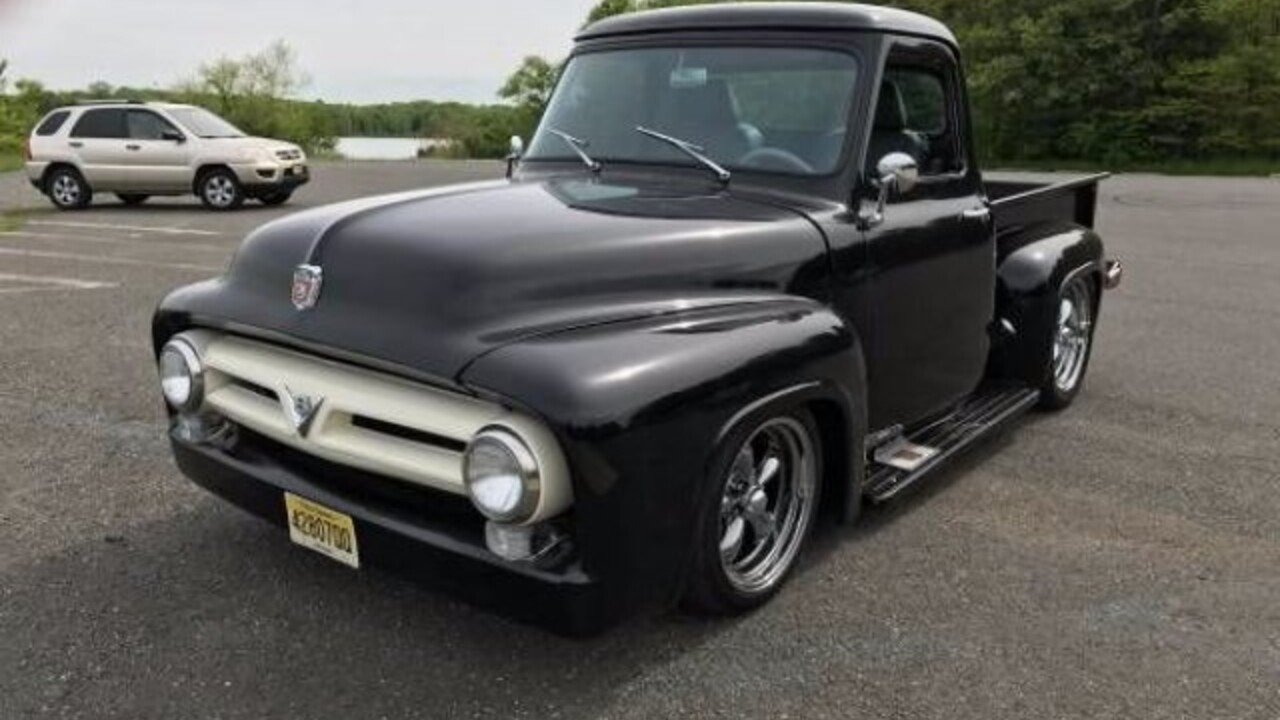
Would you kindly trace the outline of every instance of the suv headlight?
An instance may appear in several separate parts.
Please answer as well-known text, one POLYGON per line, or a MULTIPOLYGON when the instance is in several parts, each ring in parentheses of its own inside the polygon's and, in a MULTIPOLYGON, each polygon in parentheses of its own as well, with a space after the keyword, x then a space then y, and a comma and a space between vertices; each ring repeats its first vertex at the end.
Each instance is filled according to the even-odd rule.
POLYGON ((542 489, 540 468, 534 454, 520 437, 508 429, 496 426, 483 429, 473 437, 466 450, 463 460, 464 483, 471 501, 480 512, 490 519, 502 523, 521 523, 532 517, 537 508, 542 489))
POLYGON ((190 343, 181 338, 173 338, 162 348, 159 359, 159 373, 162 392, 166 401, 174 409, 180 411, 190 411, 199 407, 203 400, 203 368, 197 353, 190 343))

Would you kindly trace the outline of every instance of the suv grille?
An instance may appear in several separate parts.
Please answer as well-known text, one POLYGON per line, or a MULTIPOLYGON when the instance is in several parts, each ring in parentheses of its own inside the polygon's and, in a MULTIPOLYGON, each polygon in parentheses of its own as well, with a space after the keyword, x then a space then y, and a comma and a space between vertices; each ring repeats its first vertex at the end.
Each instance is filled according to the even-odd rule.
POLYGON ((302 155, 300 150, 280 150, 275 153, 277 157, 282 160, 299 160, 302 155))

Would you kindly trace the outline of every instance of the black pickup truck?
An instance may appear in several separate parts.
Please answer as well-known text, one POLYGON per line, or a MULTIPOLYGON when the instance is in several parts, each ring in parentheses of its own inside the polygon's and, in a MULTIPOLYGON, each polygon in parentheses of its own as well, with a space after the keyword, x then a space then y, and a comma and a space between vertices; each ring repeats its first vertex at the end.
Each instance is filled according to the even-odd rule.
POLYGON ((1121 272, 1093 230, 1098 177, 1052 185, 983 182, 977 166, 956 39, 942 24, 917 14, 856 4, 749 4, 637 13, 600 22, 583 30, 528 150, 515 140, 507 179, 364 199, 302 212, 264 226, 245 239, 225 276, 179 289, 163 300, 154 318, 154 341, 177 463, 198 484, 288 529, 292 540, 352 567, 383 566, 420 575, 566 633, 595 631, 641 608, 684 602, 695 610, 735 614, 766 602, 786 580, 818 516, 851 521, 865 502, 885 501, 1026 409, 1066 407, 1082 387, 1103 290, 1118 285, 1121 272))

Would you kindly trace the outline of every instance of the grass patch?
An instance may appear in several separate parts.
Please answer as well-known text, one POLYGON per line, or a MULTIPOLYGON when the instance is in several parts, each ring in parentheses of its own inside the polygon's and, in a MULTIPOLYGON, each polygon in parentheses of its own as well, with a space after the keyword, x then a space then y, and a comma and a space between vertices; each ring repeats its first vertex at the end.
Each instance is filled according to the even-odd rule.
POLYGON ((0 135, 0 172, 8 172, 17 170, 22 168, 24 164, 23 149, 24 140, 20 137, 8 135, 0 135))
POLYGON ((989 167, 1006 170, 1090 172, 1107 171, 1121 173, 1146 173, 1179 176, 1241 176, 1266 177, 1280 174, 1280 160, 1256 159, 1208 159, 1204 160, 1177 160, 1112 164, 1070 160, 1011 160, 986 163, 989 167))
POLYGON ((0 154, 0 172, 7 172, 16 171, 23 168, 24 162, 20 155, 11 155, 7 154, 0 154))
POLYGON ((26 220, 26 216, 24 211, 11 210, 0 213, 0 232, 9 232, 19 230, 24 224, 26 220))

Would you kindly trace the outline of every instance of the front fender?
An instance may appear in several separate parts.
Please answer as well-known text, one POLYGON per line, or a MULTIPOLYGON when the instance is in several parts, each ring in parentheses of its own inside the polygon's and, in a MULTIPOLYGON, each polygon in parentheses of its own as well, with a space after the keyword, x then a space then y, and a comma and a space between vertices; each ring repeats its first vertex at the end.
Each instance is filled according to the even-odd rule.
POLYGON ((1057 322, 1058 291, 1066 282, 1082 273, 1094 275, 1095 303, 1100 296, 1103 268, 1103 245, 1100 237, 1092 229, 1069 223, 1028 225, 998 238, 997 314, 1000 319, 1009 321, 1015 330, 1013 336, 1003 338, 993 349, 993 374, 1000 378, 1017 380, 1037 385, 1042 381, 1052 347, 1051 339, 1057 322))
POLYGON ((462 383, 483 394, 489 394, 543 417, 563 443, 573 477, 575 503, 572 514, 584 569, 618 592, 617 601, 625 605, 667 601, 675 597, 692 542, 694 525, 716 445, 737 423, 748 422, 776 405, 812 404, 823 422, 827 463, 836 475, 857 484, 861 470, 859 438, 865 433, 864 366, 858 333, 835 312, 810 300, 781 297, 775 301, 733 305, 567 331, 506 346, 481 357, 462 373, 462 383))

